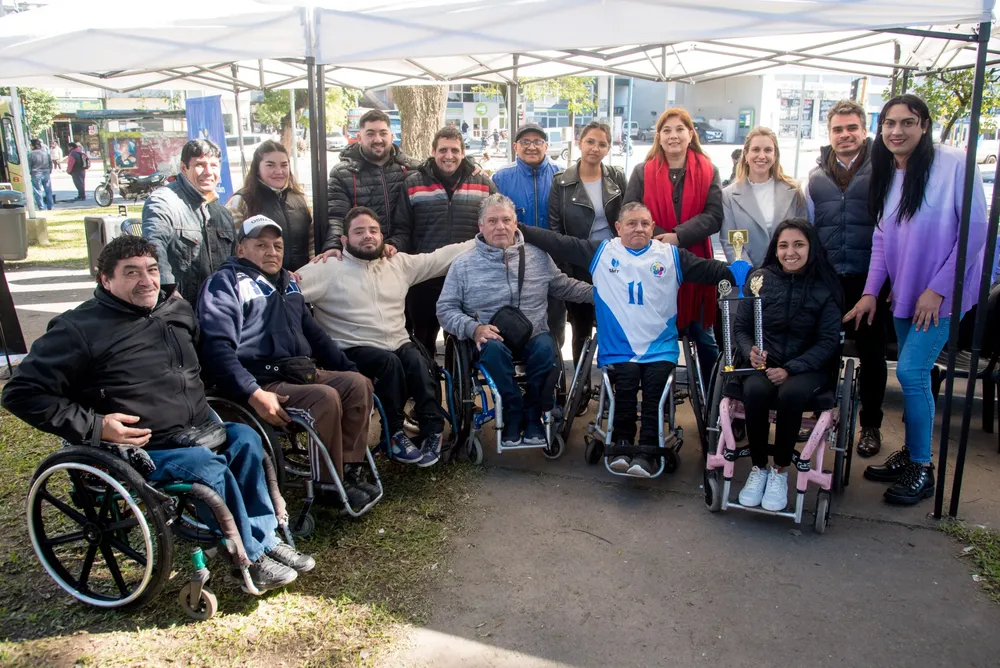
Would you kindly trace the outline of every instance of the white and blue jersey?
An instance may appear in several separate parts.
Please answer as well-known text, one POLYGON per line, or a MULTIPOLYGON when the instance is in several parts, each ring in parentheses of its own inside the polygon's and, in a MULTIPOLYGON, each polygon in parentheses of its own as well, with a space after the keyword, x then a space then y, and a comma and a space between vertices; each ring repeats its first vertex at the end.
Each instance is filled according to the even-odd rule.
POLYGON ((602 242, 591 263, 599 345, 598 366, 629 362, 645 363, 662 362, 677 363, 679 354, 678 337, 676 325, 678 289, 683 281, 677 247, 654 240, 642 250, 630 250, 616 238, 602 242))

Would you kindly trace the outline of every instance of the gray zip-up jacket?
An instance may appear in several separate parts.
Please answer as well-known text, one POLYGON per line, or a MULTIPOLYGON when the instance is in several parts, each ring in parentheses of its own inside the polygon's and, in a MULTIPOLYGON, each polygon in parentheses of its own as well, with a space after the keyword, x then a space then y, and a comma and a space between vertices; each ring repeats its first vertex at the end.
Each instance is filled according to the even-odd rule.
POLYGON ((570 278, 560 271, 544 251, 524 243, 521 231, 516 231, 514 244, 505 250, 488 245, 480 233, 475 237, 476 247, 456 259, 448 272, 437 306, 437 317, 443 329, 463 339, 473 340, 476 327, 488 323, 500 308, 510 304, 519 308, 533 325, 533 337, 548 332, 547 315, 548 297, 579 303, 593 303, 593 289, 590 284, 570 278), (521 246, 525 253, 525 273, 522 291, 518 294, 518 272, 521 246))

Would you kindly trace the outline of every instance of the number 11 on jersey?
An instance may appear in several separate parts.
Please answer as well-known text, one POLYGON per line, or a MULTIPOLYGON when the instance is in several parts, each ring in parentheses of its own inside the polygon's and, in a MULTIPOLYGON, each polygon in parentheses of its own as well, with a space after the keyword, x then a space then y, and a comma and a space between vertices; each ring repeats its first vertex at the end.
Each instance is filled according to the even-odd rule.
POLYGON ((629 299, 629 304, 633 304, 641 306, 643 305, 643 291, 642 282, 629 281, 628 285, 629 299))

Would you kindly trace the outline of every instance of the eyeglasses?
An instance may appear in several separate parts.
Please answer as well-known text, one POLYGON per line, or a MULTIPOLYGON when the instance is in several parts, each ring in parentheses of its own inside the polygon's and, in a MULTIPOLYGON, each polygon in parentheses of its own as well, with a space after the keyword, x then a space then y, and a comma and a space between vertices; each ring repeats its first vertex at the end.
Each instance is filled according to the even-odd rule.
POLYGON ((603 141, 599 141, 591 138, 587 138, 582 143, 588 147, 592 147, 596 146, 603 150, 610 148, 610 146, 607 142, 603 141))
POLYGON ((528 148, 532 147, 541 148, 548 142, 543 139, 521 139, 516 142, 523 148, 528 148))
MULTIPOLYGON (((909 116, 898 123, 904 130, 910 130, 916 128, 919 124, 919 120, 909 116)), ((893 119, 886 119, 882 121, 882 127, 887 130, 893 130, 897 126, 897 122, 893 119)))

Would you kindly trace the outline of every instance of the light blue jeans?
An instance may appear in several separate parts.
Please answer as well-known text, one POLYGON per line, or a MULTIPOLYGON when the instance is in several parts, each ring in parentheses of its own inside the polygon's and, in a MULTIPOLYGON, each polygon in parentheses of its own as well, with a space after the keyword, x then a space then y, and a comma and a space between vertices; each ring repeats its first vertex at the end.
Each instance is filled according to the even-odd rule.
POLYGON ((54 205, 53 194, 51 184, 50 173, 42 173, 40 174, 32 174, 31 179, 34 202, 37 210, 42 210, 43 206, 47 210, 52 210, 54 205))
POLYGON ((894 318, 893 322, 897 336, 899 352, 896 376, 902 388, 904 398, 905 444, 909 451, 911 460, 924 465, 932 461, 932 449, 931 442, 935 416, 935 403, 931 388, 931 371, 938 356, 948 341, 950 318, 940 318, 937 326, 932 325, 927 331, 918 331, 910 318, 894 318))

